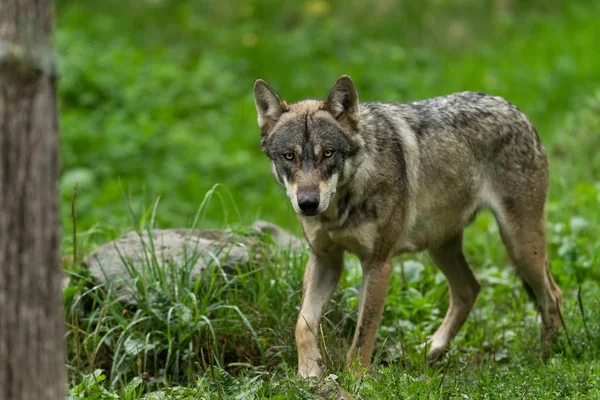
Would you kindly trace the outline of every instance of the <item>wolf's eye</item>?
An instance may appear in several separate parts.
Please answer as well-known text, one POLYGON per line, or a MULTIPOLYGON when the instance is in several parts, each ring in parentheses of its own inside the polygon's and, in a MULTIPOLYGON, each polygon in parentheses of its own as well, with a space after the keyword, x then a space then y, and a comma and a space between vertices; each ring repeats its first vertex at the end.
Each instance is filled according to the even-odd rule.
POLYGON ((286 160, 290 160, 290 161, 294 159, 294 154, 292 153, 286 153, 285 152, 284 157, 286 160))
POLYGON ((323 152, 323 156, 326 158, 328 158, 332 156, 333 154, 333 150, 326 150, 323 152))

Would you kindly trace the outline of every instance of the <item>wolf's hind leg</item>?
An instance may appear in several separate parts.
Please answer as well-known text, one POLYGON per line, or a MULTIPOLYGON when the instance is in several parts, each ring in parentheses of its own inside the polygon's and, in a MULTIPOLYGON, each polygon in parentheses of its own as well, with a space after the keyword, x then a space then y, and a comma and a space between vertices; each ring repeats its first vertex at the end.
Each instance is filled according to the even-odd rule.
POLYGON ((530 199, 525 199, 517 204, 513 198, 510 206, 496 214, 502 238, 509 255, 519 275, 527 286, 531 288, 538 306, 542 320, 542 341, 547 344, 553 340, 561 324, 560 315, 562 308, 562 292, 555 282, 549 269, 546 248, 544 209, 542 205, 534 208, 535 202, 530 199))
POLYGON ((324 305, 329 301, 339 281, 344 266, 342 249, 331 249, 328 253, 317 255, 312 252, 306 267, 303 285, 302 305, 297 321, 295 333, 298 355, 298 367, 301 377, 320 377, 323 373, 324 362, 318 344, 319 323, 321 318, 324 305))
POLYGON ((450 289, 450 305, 442 324, 431 338, 431 345, 427 357, 430 361, 435 361, 444 355, 450 343, 464 323, 473 307, 480 289, 480 284, 473 274, 465 258, 462 248, 462 231, 436 249, 429 249, 429 256, 447 278, 450 289))

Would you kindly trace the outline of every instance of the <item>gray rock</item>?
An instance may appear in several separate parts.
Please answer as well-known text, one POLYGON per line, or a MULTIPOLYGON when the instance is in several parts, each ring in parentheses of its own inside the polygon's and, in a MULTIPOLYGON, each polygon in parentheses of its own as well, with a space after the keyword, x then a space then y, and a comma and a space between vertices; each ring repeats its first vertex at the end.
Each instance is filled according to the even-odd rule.
POLYGON ((212 231, 181 229, 157 229, 140 233, 130 232, 124 236, 101 246, 84 258, 84 263, 89 269, 94 280, 99 283, 110 287, 111 293, 125 303, 135 304, 135 280, 159 276, 168 279, 185 274, 193 281, 209 265, 219 265, 224 273, 235 273, 236 269, 247 269, 252 261, 259 260, 263 251, 268 248, 264 240, 268 235, 274 243, 276 248, 284 251, 297 252, 302 251, 305 247, 302 240, 277 226, 263 221, 255 221, 252 232, 247 236, 236 235, 229 231, 212 231))
POLYGON ((289 233, 277 225, 261 220, 257 220, 253 225, 254 231, 262 234, 269 233, 272 239, 278 248, 295 252, 301 252, 306 248, 304 240, 301 239, 289 233))
POLYGON ((317 400, 354 400, 354 397, 341 386, 337 381, 337 376, 331 374, 321 382, 320 386, 316 393, 314 398, 317 400))

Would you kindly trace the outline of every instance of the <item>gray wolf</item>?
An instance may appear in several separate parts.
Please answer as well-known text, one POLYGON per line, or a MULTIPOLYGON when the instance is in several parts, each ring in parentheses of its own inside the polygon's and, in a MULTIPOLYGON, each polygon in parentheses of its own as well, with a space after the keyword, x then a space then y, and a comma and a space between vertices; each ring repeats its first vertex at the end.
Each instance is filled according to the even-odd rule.
POLYGON ((341 76, 324 100, 305 100, 289 105, 262 79, 255 82, 254 95, 263 152, 269 157, 274 178, 287 192, 311 250, 304 277, 302 302, 295 332, 298 354, 299 373, 305 377, 323 375, 324 363, 318 345, 318 326, 324 305, 330 300, 344 267, 344 251, 356 254, 361 262, 363 277, 359 294, 358 322, 347 360, 351 364, 358 357, 361 367, 354 369, 358 374, 370 365, 376 332, 383 312, 391 271, 391 257, 400 253, 426 251, 448 280, 450 291, 450 306, 441 325, 430 339, 428 358, 433 361, 441 358, 470 313, 481 286, 466 261, 462 247, 463 230, 483 207, 491 209, 497 221, 503 242, 517 272, 534 296, 542 319, 542 341, 547 344, 559 329, 562 295, 550 272, 546 252, 545 225, 545 203, 549 174, 546 153, 534 127, 523 112, 503 98, 477 92, 465 92, 409 103, 360 102, 351 77, 341 76))

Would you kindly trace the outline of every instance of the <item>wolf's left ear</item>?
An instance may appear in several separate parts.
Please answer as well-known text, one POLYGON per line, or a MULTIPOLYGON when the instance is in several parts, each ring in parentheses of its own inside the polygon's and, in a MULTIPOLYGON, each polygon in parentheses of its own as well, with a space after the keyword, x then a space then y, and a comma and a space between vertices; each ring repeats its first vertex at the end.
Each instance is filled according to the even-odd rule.
POLYGON ((346 75, 342 75, 336 82, 332 89, 330 91, 324 103, 324 109, 328 111, 343 125, 349 125, 348 127, 355 131, 358 127, 359 114, 358 99, 358 95, 354 84, 350 77, 346 75))
POLYGON ((267 136, 273 129, 282 114, 290 109, 289 107, 285 102, 264 80, 259 79, 255 82, 254 89, 254 94, 255 104, 258 115, 258 123, 263 137, 267 136))

